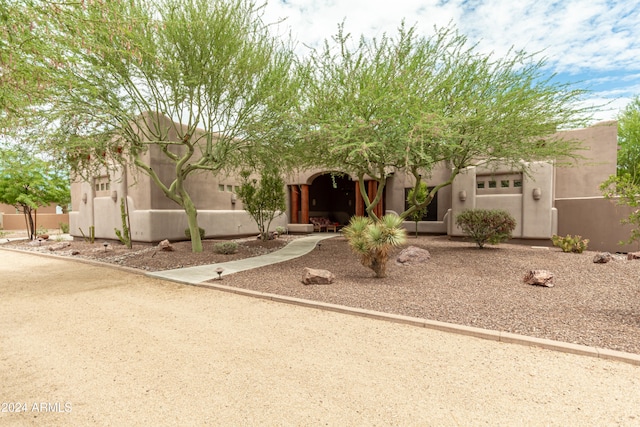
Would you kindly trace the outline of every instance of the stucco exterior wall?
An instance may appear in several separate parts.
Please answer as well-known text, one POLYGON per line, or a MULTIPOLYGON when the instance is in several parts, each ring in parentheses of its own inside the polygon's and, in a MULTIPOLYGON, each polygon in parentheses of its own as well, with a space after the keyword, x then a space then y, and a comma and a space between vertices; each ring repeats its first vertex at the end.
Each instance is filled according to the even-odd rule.
POLYGON ((558 209, 558 234, 564 236, 568 234, 579 235, 590 240, 588 250, 607 251, 612 253, 619 252, 640 251, 640 241, 630 245, 618 245, 620 241, 628 240, 632 229, 631 225, 622 225, 619 220, 626 218, 635 209, 630 207, 616 205, 614 201, 605 199, 601 197, 589 197, 585 198, 556 199, 556 205, 558 209))
POLYGON ((617 121, 607 121, 582 129, 559 132, 558 134, 561 138, 581 140, 583 149, 578 154, 585 158, 576 160, 571 167, 560 166, 556 168, 555 199, 578 197, 598 197, 602 195, 599 186, 611 175, 616 174, 617 156, 617 121))
MULTIPOLYGON (((513 237, 529 239, 548 239, 559 230, 559 217, 572 216, 572 231, 591 226, 588 219, 582 221, 579 210, 559 214, 560 209, 572 209, 569 199, 600 196, 598 185, 614 172, 617 149, 617 122, 605 122, 586 129, 559 132, 559 137, 583 140, 585 151, 581 153, 585 158, 572 168, 558 167, 548 162, 532 162, 529 176, 507 168, 498 169, 470 168, 461 172, 450 185, 443 188, 437 193, 437 221, 420 221, 418 227, 419 232, 461 234, 455 225, 455 216, 465 208, 502 208, 512 213, 518 222, 513 237), (492 188, 477 189, 479 180, 487 183, 492 180, 510 182, 504 189, 500 183, 492 188), (514 181, 519 181, 516 189, 514 181)), ((127 197, 134 240, 153 241, 184 238, 184 230, 187 226, 185 214, 177 204, 167 198, 149 177, 134 169, 97 177, 90 183, 77 182, 72 184, 72 210, 70 217, 71 233, 78 237, 80 227, 87 234, 89 226, 95 225, 97 238, 116 238, 114 228, 121 228, 120 211, 120 199, 127 197), (112 184, 108 191, 98 191, 96 184, 107 180, 112 184)), ((212 237, 257 234, 257 227, 244 210, 241 201, 235 195, 236 188, 241 184, 237 174, 200 173, 189 176, 186 186, 199 212, 198 217, 200 226, 212 237)), ((387 212, 403 212, 405 204, 405 189, 413 187, 414 177, 399 171, 389 171, 385 193, 385 208, 387 212)), ((157 146, 152 146, 142 158, 158 173, 165 184, 169 185, 174 177, 174 164, 166 159, 157 146)), ((337 171, 314 169, 290 174, 284 178, 292 192, 297 187, 312 186, 315 179, 321 175, 337 171)), ((434 186, 446 181, 450 175, 450 170, 444 163, 436 166, 430 174, 421 178, 429 186, 434 186)), ((320 188, 304 188, 322 207, 320 188)), ((309 200, 308 212, 311 216, 329 213, 314 208, 313 200, 309 200)), ((288 216, 280 216, 272 226, 288 225, 288 216)), ((310 231, 308 224, 295 224, 297 231, 310 231)), ((412 232, 415 223, 407 221, 404 226, 412 232)), ((287 214, 291 211, 290 207, 292 194, 287 197, 287 214)), ((355 176, 349 176, 355 192, 355 176)), ((343 186, 350 186, 349 182, 342 181, 343 186)), ((329 212, 335 216, 341 212, 329 212)))
POLYGON ((553 206, 553 185, 554 169, 553 164, 546 162, 522 163, 528 173, 516 173, 513 169, 505 167, 489 168, 483 167, 468 167, 457 176, 452 185, 452 199, 451 208, 448 219, 448 234, 454 236, 463 236, 462 230, 455 225, 455 219, 464 209, 501 209, 510 213, 516 220, 516 227, 513 233, 513 238, 530 239, 547 239, 557 232, 557 214, 553 206))

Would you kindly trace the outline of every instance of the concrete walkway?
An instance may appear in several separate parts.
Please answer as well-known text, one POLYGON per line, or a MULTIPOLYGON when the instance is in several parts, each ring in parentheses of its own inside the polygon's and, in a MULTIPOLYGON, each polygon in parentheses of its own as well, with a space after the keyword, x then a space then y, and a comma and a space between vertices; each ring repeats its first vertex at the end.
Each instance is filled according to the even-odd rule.
POLYGON ((148 273, 149 276, 170 280, 182 283, 197 284, 219 277, 215 269, 223 268, 222 276, 226 276, 237 272, 260 267, 285 261, 302 256, 315 248, 320 241, 330 238, 338 236, 338 234, 321 233, 315 233, 305 237, 296 239, 280 250, 265 255, 222 263, 198 266, 169 270, 148 273))

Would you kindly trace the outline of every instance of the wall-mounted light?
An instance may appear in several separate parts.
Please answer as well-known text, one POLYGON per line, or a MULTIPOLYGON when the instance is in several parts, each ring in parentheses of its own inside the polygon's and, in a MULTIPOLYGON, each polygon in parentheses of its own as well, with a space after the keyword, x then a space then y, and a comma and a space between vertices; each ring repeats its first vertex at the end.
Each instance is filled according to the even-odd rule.
POLYGON ((312 199, 312 206, 316 206, 316 199, 314 199, 316 198, 312 199))
POLYGON ((236 194, 234 193, 232 193, 231 196, 231 202, 232 204, 236 204, 237 198, 236 194))
POLYGON ((111 192, 111 198, 115 204, 116 201, 117 203, 117 191, 115 190, 111 192))
POLYGON ((536 187, 532 191, 532 196, 534 200, 540 200, 541 198, 542 192, 541 194, 541 189, 536 187))
POLYGON ((87 193, 83 193, 82 197, 82 201, 85 205, 87 202, 87 193))
POLYGON ((463 191, 459 191, 458 197, 459 195, 459 200, 463 202, 466 200, 467 196, 467 194, 465 190, 461 190, 463 191))

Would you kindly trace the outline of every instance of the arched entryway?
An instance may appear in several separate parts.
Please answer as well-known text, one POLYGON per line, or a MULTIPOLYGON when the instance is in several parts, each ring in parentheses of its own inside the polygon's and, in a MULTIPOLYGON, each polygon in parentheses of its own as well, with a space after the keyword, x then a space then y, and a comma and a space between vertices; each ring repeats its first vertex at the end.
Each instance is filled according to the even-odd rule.
MULTIPOLYGON (((365 204, 360 192, 358 182, 347 175, 327 173, 321 173, 309 178, 309 184, 289 185, 291 210, 290 215, 292 223, 308 224, 311 217, 327 217, 331 222, 346 226, 353 215, 365 216, 365 204)), ((377 181, 366 181, 367 191, 370 200, 374 199, 377 189, 377 181)), ((384 196, 383 202, 378 205, 375 212, 379 217, 384 211, 384 196)))

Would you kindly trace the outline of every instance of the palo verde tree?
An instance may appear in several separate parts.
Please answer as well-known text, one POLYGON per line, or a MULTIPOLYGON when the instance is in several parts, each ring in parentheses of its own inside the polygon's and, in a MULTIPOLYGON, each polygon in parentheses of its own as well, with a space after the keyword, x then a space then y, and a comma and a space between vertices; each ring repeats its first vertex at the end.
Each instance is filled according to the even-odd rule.
POLYGON ((588 111, 578 107, 584 91, 554 82, 544 74, 545 62, 525 53, 512 51, 504 59, 483 54, 462 35, 450 28, 436 30, 431 37, 418 37, 415 28, 407 29, 402 25, 395 38, 387 35, 379 39, 362 38, 356 42, 341 27, 335 37, 311 56, 309 69, 313 70, 306 102, 304 131, 301 139, 309 164, 356 173, 369 217, 375 218, 374 209, 381 199, 388 175, 398 169, 415 176, 414 192, 421 187, 422 177, 428 176, 435 166, 444 162, 451 170, 450 176, 431 190, 423 201, 416 200, 400 217, 404 218, 427 206, 440 188, 451 184, 460 171, 468 166, 501 162, 522 168, 523 161, 560 158, 573 155, 579 143, 552 137, 559 128, 583 125, 588 118, 588 111), (378 182, 378 190, 373 200, 368 198, 364 183, 367 177, 378 182))
MULTIPOLYGON (((407 201, 410 206, 415 206, 423 204, 427 197, 428 193, 428 189, 427 184, 423 182, 416 188, 411 188, 407 195, 407 201)), ((408 217, 414 222, 415 226, 415 237, 418 238, 418 224, 427 213, 427 207, 425 206, 421 208, 414 210, 408 217)))
MULTIPOLYGON (((617 204, 629 206, 633 208, 640 208, 640 202, 640 96, 636 96, 618 116, 618 135, 617 174, 609 177, 601 186, 604 196, 611 199, 615 199, 617 204)), ((640 241, 640 209, 635 209, 629 216, 621 221, 624 224, 631 224, 632 228, 629 240, 620 242, 620 244, 630 244, 636 241, 640 241)))
POLYGON ((55 203, 65 207, 70 201, 69 177, 66 171, 59 169, 56 164, 42 159, 23 149, 12 147, 3 147, 0 153, 0 203, 14 206, 24 214, 26 226, 30 240, 36 237, 37 220, 35 216, 37 209, 55 203))
POLYGON ((48 81, 46 102, 37 112, 47 120, 39 122, 38 130, 49 134, 47 152, 70 163, 75 172, 90 176, 98 168, 132 165, 149 176, 167 197, 183 208, 187 216, 194 253, 203 251, 197 221, 197 209, 186 186, 187 178, 196 173, 218 173, 236 168, 244 162, 258 162, 254 158, 278 150, 276 144, 287 139, 286 113, 296 99, 294 56, 291 48, 272 36, 261 9, 248 0, 128 0, 64 2, 33 1, 27 2, 33 15, 33 33, 47 48, 39 62, 40 68, 46 71, 48 81), (158 158, 174 172, 157 171, 149 161, 150 157, 158 158))
POLYGON ((261 172, 260 180, 251 177, 249 171, 241 171, 242 183, 238 192, 238 196, 242 201, 245 209, 257 224, 259 231, 262 240, 269 240, 269 229, 271 224, 274 219, 285 211, 286 207, 284 187, 285 183, 277 169, 272 166, 265 166, 261 172))

